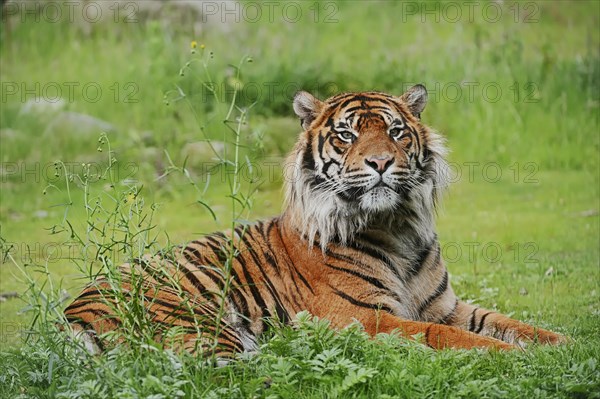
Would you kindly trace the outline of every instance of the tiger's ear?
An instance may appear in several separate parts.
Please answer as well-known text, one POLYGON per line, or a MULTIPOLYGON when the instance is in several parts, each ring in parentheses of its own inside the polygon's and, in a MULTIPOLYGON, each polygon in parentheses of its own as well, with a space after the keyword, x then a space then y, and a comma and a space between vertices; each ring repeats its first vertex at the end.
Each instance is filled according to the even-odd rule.
POLYGON ((307 92, 305 91, 300 91, 295 94, 293 103, 293 107, 296 114, 300 119, 302 127, 307 130, 312 122, 323 108, 324 103, 307 92))
POLYGON ((425 86, 421 84, 417 84, 409 89, 401 96, 401 100, 405 102, 409 108, 412 114, 419 119, 421 113, 424 109, 427 102, 428 96, 425 86))

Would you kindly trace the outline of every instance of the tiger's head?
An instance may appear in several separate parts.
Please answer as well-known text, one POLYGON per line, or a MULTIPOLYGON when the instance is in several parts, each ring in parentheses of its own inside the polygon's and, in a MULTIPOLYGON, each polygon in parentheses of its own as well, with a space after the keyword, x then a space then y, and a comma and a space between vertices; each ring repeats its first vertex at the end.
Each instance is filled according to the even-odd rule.
POLYGON ((293 222, 311 242, 318 238, 322 246, 331 240, 346 242, 355 234, 368 229, 397 227, 398 223, 431 224, 436 196, 445 183, 443 176, 445 148, 440 137, 421 122, 420 116, 427 102, 427 91, 423 85, 416 85, 399 97, 377 92, 344 93, 321 101, 305 91, 296 94, 293 106, 304 130, 289 160, 295 167, 296 175, 286 183, 287 210, 293 222))

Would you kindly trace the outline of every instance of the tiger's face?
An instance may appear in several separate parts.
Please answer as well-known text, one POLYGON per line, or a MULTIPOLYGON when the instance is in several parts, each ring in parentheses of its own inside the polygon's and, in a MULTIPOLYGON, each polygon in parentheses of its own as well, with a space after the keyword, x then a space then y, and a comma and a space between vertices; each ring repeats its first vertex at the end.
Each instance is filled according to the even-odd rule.
POLYGON ((423 85, 416 85, 399 98, 378 92, 350 93, 338 95, 323 102, 305 92, 298 93, 294 100, 294 109, 304 128, 302 164, 303 173, 308 174, 309 183, 314 191, 324 191, 336 196, 343 202, 359 208, 364 212, 379 213, 395 209, 401 205, 406 196, 423 178, 429 153, 428 144, 428 130, 420 123, 420 115, 426 105, 427 93, 423 85))

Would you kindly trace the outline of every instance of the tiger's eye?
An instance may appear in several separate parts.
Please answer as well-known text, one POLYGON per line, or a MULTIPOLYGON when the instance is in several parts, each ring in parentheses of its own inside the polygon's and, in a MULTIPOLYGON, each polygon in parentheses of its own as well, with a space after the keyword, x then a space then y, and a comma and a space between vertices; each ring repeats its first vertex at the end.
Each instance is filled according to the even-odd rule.
POLYGON ((398 139, 403 133, 403 129, 399 128, 400 127, 395 127, 391 129, 390 129, 389 133, 390 137, 394 139, 398 139))
POLYGON ((341 131, 343 132, 339 132, 338 135, 342 140, 347 141, 353 141, 355 136, 354 135, 354 134, 348 131, 341 131))

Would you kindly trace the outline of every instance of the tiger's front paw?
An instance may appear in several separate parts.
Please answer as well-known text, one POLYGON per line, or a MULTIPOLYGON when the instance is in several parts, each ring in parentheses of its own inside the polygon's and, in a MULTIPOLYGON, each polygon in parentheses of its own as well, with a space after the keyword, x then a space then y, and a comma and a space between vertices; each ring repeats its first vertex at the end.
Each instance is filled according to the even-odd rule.
POLYGON ((555 345, 566 344, 574 341, 569 337, 556 333, 546 330, 540 329, 535 332, 534 341, 544 344, 555 345))
POLYGON ((527 334, 523 334, 518 337, 517 343, 522 347, 526 346, 532 343, 547 345, 558 345, 565 344, 573 342, 572 338, 544 329, 537 328, 527 334))

